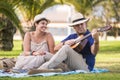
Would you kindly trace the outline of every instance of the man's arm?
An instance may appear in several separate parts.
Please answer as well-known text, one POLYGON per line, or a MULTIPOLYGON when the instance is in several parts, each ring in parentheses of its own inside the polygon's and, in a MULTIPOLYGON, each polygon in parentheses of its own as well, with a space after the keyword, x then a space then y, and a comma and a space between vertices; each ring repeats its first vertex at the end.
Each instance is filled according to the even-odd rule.
POLYGON ((99 49, 99 34, 95 28, 92 32, 93 33, 92 36, 94 40, 94 42, 92 46, 91 47, 91 52, 94 54, 92 55, 96 55, 98 53, 99 49))
POLYGON ((74 44, 75 42, 75 40, 73 39, 69 39, 71 40, 68 40, 61 42, 57 45, 56 45, 54 49, 55 51, 55 52, 59 50, 63 45, 70 45, 70 46, 74 44))
POLYGON ((64 44, 65 43, 61 42, 55 46, 54 51, 57 52, 64 44))

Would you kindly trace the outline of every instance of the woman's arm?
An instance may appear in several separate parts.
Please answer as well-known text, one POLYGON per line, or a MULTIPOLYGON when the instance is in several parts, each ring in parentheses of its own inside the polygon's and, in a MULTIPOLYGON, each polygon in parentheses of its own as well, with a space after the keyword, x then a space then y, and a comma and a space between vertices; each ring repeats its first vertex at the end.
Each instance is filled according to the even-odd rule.
POLYGON ((50 53, 54 53, 53 54, 55 53, 54 49, 55 45, 55 42, 53 37, 51 33, 47 33, 47 36, 48 46, 50 53))
POLYGON ((31 48, 30 40, 31 42, 30 32, 26 32, 26 34, 25 34, 23 43, 24 55, 26 55, 26 56, 31 54, 31 50, 30 52, 31 48))

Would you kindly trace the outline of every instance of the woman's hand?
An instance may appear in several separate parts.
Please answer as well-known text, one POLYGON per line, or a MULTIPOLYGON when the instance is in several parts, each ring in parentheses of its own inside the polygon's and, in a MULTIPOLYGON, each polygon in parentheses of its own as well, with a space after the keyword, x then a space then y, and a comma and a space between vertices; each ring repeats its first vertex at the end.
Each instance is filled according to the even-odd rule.
POLYGON ((41 55, 41 56, 46 54, 46 52, 44 51, 37 51, 32 53, 34 56, 41 55))

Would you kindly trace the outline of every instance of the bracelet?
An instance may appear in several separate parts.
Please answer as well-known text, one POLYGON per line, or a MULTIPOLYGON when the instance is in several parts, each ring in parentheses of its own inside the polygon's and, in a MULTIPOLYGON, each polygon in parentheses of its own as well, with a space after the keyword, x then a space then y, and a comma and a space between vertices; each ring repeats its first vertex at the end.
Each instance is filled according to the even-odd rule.
POLYGON ((99 44, 99 41, 94 41, 94 44, 99 44))
POLYGON ((64 40, 63 45, 65 45, 65 41, 64 40))
POLYGON ((30 55, 33 55, 33 52, 30 52, 30 55))

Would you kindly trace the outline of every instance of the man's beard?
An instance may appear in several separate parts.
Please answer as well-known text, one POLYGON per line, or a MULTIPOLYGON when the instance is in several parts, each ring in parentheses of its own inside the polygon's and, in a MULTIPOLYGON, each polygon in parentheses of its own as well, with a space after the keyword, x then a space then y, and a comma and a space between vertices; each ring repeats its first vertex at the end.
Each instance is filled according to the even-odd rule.
POLYGON ((77 32, 78 35, 82 35, 86 32, 77 32))

